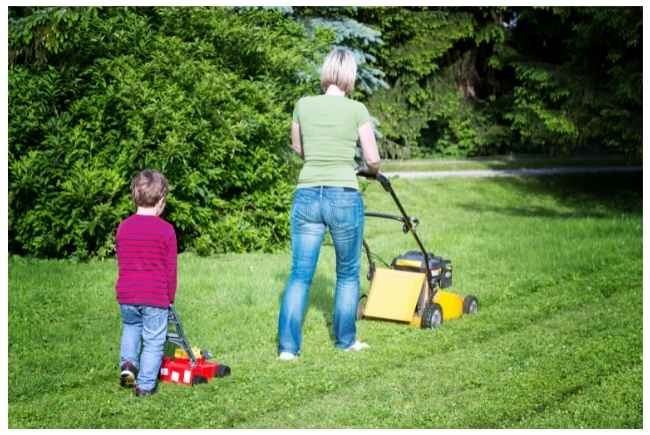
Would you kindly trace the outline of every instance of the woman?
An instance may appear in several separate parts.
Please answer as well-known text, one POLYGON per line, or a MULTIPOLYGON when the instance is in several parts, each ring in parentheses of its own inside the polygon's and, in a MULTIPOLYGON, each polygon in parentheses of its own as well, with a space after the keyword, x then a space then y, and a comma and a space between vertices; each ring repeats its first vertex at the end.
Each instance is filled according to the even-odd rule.
POLYGON ((356 314, 359 295, 359 276, 361 247, 363 238, 364 208, 356 177, 354 160, 356 143, 360 141, 369 171, 377 172, 380 160, 369 113, 363 104, 347 98, 353 90, 356 77, 357 67, 353 54, 348 50, 336 47, 326 58, 321 71, 321 85, 324 95, 303 97, 295 104, 291 134, 292 149, 306 161, 300 174, 291 212, 292 252, 291 273, 283 294, 278 326, 279 360, 295 360, 301 352, 302 326, 310 287, 317 263, 325 229, 329 229, 334 244, 336 256, 336 284, 333 323, 335 345, 338 349, 359 351, 369 346, 356 338, 356 314))

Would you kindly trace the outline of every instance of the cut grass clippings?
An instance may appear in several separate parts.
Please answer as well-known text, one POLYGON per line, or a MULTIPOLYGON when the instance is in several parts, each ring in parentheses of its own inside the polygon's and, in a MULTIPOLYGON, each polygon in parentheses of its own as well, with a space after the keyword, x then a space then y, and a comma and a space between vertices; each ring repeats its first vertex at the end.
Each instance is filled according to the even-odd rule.
MULTIPOLYGON (((215 359, 232 367, 232 376, 192 388, 162 383, 157 395, 142 400, 118 386, 120 319, 113 289, 116 275, 115 260, 84 262, 9 258, 9 428, 589 428, 642 428, 642 202, 640 173, 611 176, 579 176, 497 179, 394 180, 395 189, 407 210, 420 219, 419 233, 430 250, 454 261, 454 291, 479 297, 480 313, 443 324, 438 330, 422 330, 395 323, 364 320, 357 323, 359 336, 372 346, 366 352, 346 353, 335 350, 330 333, 335 275, 333 247, 325 242, 313 285, 303 331, 303 353, 298 361, 287 363, 276 360, 276 329, 280 297, 289 271, 290 252, 267 254, 228 254, 204 258, 188 253, 180 255, 177 308, 192 345, 212 350, 215 359)), ((412 237, 402 234, 399 223, 368 218, 365 235, 372 249, 386 260, 415 247, 412 237)), ((364 184, 366 210, 397 213, 391 199, 376 183, 364 184)), ((362 277, 363 291, 369 287, 362 277)))

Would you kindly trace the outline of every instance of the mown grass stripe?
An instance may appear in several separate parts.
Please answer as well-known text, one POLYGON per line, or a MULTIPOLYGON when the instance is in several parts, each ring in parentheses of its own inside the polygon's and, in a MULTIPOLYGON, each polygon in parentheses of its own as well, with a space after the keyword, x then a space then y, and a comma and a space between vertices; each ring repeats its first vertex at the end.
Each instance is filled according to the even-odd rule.
MULTIPOLYGON (((581 339, 580 334, 590 329, 592 316, 582 308, 594 308, 601 304, 594 303, 586 307, 567 308, 547 319, 501 335, 494 336, 478 345, 454 350, 447 353, 435 352, 431 355, 403 356, 405 363, 402 367, 391 366, 391 371, 384 370, 380 379, 372 375, 378 367, 369 357, 364 359, 369 375, 325 395, 313 402, 308 398, 299 399, 293 408, 274 411, 258 420, 241 422, 240 427, 273 427, 275 422, 292 427, 330 427, 333 421, 344 422, 343 426, 360 427, 354 420, 355 413, 362 414, 361 403, 384 410, 381 421, 366 427, 512 427, 528 416, 543 412, 549 405, 558 404, 590 383, 596 383, 608 369, 604 367, 597 368, 587 378, 571 379, 572 366, 558 365, 558 357, 564 357, 565 363, 573 357, 575 363, 581 363, 582 354, 589 355, 592 347, 599 348, 603 342, 603 336, 581 339), (507 384, 512 391, 513 385, 524 386, 541 379, 538 384, 524 390, 526 394, 496 401, 489 400, 507 384), (564 337, 554 335, 530 344, 529 336, 544 337, 539 331, 558 329, 562 325, 564 337), (409 424, 400 424, 405 411, 398 408, 406 406, 417 418, 409 424), (545 354, 541 351, 559 343, 566 347, 573 346, 572 353, 565 353, 562 349, 545 354), (545 392, 543 380, 554 376, 560 385, 549 384, 552 390, 545 392), (328 410, 327 418, 316 418, 324 410, 328 410), (480 403, 473 399, 477 394, 485 397, 480 403), (478 363, 472 356, 477 354, 483 357, 478 363), (340 397, 346 397, 346 403, 341 407, 340 397), (532 401, 521 405, 523 398, 532 401), (463 410, 459 413, 453 410, 459 407, 463 410), (387 405, 381 404, 386 401, 395 401, 387 405), (547 394, 538 399, 537 394, 547 394), (368 404, 367 399, 375 401, 368 404)), ((624 370, 641 361, 613 350, 593 358, 621 357, 619 363, 624 370)), ((630 331, 628 339, 634 341, 636 332, 630 331)), ((598 312, 607 312, 608 308, 601 308, 598 312)))
MULTIPOLYGON (((479 315, 448 323, 437 331, 425 331, 383 322, 359 321, 359 336, 371 344, 370 351, 352 355, 334 350, 330 333, 335 266, 332 244, 324 243, 304 326, 304 352, 297 365, 277 362, 275 338, 279 300, 289 269, 289 252, 273 254, 226 254, 205 259, 186 253, 179 257, 178 309, 192 343, 208 349, 233 368, 233 376, 194 389, 162 384, 161 394, 140 401, 117 385, 120 315, 114 296, 115 261, 80 263, 11 257, 9 267, 9 417, 10 427, 159 427, 163 428, 262 427, 640 427, 642 412, 642 203, 638 176, 615 179, 568 177, 561 180, 442 181, 395 181, 395 186, 408 211, 421 218, 420 234, 432 251, 454 260, 454 288, 462 294, 476 293, 482 307, 479 315), (158 415, 156 420, 142 419, 141 415, 158 415)), ((396 224, 368 220, 366 234, 373 249, 388 259, 415 246, 396 224)), ((365 192, 366 208, 395 213, 395 207, 378 185, 370 184, 365 192)))

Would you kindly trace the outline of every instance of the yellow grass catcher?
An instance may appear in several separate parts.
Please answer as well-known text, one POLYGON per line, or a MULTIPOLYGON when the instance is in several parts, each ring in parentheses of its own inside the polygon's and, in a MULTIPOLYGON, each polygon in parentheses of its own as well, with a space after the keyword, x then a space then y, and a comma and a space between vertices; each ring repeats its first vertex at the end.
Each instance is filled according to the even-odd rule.
POLYGON ((367 277, 370 282, 369 294, 360 296, 357 318, 383 319, 407 323, 424 328, 434 328, 446 321, 458 318, 465 314, 478 313, 478 299, 473 295, 462 296, 447 290, 452 284, 452 261, 434 255, 426 250, 415 230, 419 222, 417 218, 408 215, 396 195, 387 177, 380 173, 373 174, 361 169, 357 175, 378 181, 381 185, 392 197, 400 212, 401 216, 366 211, 365 216, 395 220, 402 223, 403 232, 412 234, 420 250, 407 252, 394 258, 390 264, 383 262, 386 267, 376 267, 375 259, 381 260, 373 254, 364 239, 363 245, 368 261, 369 268, 367 277))

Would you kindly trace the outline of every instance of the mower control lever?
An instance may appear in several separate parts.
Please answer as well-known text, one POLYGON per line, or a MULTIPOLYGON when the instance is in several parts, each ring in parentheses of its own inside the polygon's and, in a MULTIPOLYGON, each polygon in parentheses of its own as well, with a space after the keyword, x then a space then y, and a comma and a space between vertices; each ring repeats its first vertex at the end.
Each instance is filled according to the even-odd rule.
MULTIPOLYGON (((409 217, 411 223, 411 227, 414 231, 416 229, 419 223, 419 220, 415 217, 409 217)), ((408 234, 409 230, 408 224, 407 226, 406 223, 403 226, 403 232, 408 234)))

